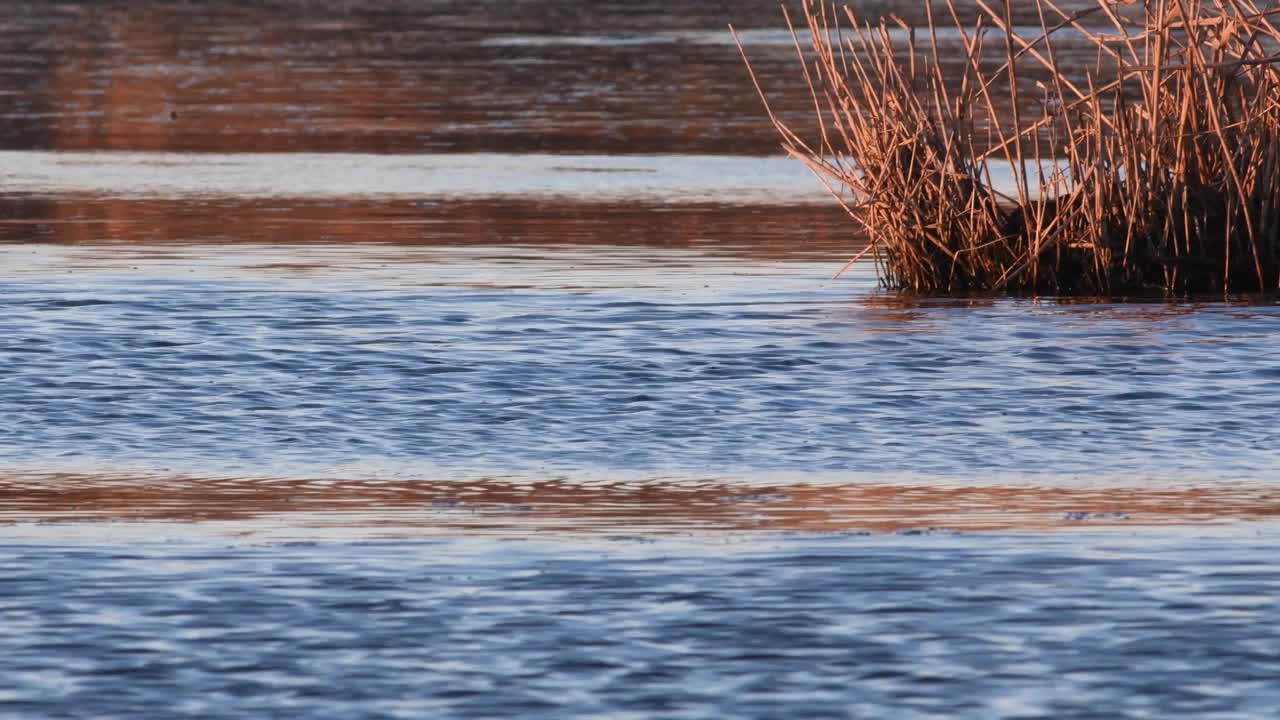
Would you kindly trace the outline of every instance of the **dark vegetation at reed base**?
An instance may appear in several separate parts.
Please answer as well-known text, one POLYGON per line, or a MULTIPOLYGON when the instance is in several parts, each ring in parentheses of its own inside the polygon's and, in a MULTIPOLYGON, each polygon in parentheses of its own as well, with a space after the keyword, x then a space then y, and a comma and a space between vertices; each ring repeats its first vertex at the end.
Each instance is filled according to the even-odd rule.
POLYGON ((865 23, 847 8, 806 0, 802 7, 812 52, 801 49, 803 33, 788 16, 818 119, 817 137, 804 139, 769 110, 764 91, 755 83, 789 154, 807 164, 870 239, 865 253, 874 256, 886 286, 922 292, 1005 291, 1017 293, 1108 294, 1162 290, 1168 293, 1276 291, 1280 280, 1280 7, 1261 8, 1251 0, 1147 0, 1143 6, 1102 0, 1083 10, 1067 13, 1051 0, 1034 0, 1039 32, 1015 32, 1010 0, 992 4, 979 0, 965 20, 951 0, 940 11, 924 0, 928 26, 917 30, 892 17, 865 23), (1055 35, 1068 34, 1097 54, 1092 68, 1063 67, 1055 50, 1055 35), (938 48, 938 34, 956 36, 963 49, 962 71, 945 76, 938 48), (992 165, 1011 168, 1012 181, 993 183, 992 165))

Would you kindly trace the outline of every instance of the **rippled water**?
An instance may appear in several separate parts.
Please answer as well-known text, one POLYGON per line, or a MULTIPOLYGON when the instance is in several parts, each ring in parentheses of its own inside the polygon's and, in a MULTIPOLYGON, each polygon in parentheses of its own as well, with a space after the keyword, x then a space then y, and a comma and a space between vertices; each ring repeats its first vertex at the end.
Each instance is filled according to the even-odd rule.
POLYGON ((1280 701, 1274 678, 1280 670, 1280 570, 1269 560, 1275 537, 1041 537, 1011 545, 1006 539, 908 538, 801 539, 691 545, 622 542, 582 545, 444 543, 340 546, 64 548, 0 547, 0 608, 7 629, 0 639, 6 674, 0 708, 9 717, 175 715, 238 717, 303 714, 318 717, 833 717, 896 715, 902 717, 1268 717, 1280 701))
MULTIPOLYGON (((1280 310, 1275 304, 1116 304, 978 300, 909 301, 878 292, 867 269, 831 282, 833 264, 799 260, 767 264, 686 250, 537 247, 387 249, 362 245, 297 249, 184 247, 176 257, 87 250, 35 253, 34 268, 12 272, 0 286, 0 412, 14 420, 1 431, 5 459, 20 463, 85 459, 229 471, 310 472, 360 461, 423 474, 520 470, 549 474, 633 470, 691 474, 762 470, 815 470, 981 477, 997 474, 1185 479, 1264 478, 1277 466, 1277 428, 1258 419, 1280 415, 1274 345, 1280 310)), ((13 267, 33 253, 13 246, 4 251, 13 267)))
POLYGON ((0 35, 0 437, 0 716, 28 718, 161 715, 391 717, 1268 717, 1277 705, 1277 439, 1280 306, 1271 297, 1174 302, 908 298, 879 290, 869 263, 832 278, 861 243, 803 170, 780 159, 724 25, 734 21, 782 115, 801 120, 810 111, 775 4, 569 3, 296 3, 5 3, 0 35))

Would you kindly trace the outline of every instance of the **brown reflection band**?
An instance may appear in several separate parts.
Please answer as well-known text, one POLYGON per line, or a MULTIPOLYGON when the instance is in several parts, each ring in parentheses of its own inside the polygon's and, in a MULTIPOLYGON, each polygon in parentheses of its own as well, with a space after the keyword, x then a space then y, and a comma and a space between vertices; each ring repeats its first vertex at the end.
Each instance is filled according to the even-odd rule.
POLYGON ((1193 524, 1272 519, 1280 514, 1280 491, 1261 484, 1234 483, 1174 488, 897 485, 876 483, 747 485, 724 481, 658 480, 585 484, 567 482, 370 480, 323 480, 21 474, 0 478, 0 523, 92 521, 160 521, 194 523, 233 520, 269 520, 306 527, 396 528, 427 533, 525 531, 659 534, 695 531, 886 532, 933 528, 967 531, 1041 531, 1103 524, 1137 526, 1193 524))
MULTIPOLYGON (((385 2, 349 3, 143 3, 72 0, 68 2, 24 4, 17 20, 0 25, 0 43, 8 50, 0 87, 15 99, 0 117, 0 147, 23 148, 199 151, 530 152, 652 153, 657 152, 773 153, 778 146, 725 26, 780 31, 784 25, 776 0, 738 0, 733 3, 680 3, 634 0, 591 3, 589 11, 565 12, 566 3, 385 2)), ((812 106, 788 37, 777 43, 751 46, 752 59, 776 111, 794 127, 806 127, 812 106)), ((1058 64, 1081 76, 1098 63, 1091 47, 1059 31, 1054 48, 1058 64)), ((876 25, 876 11, 892 10, 911 26, 923 26, 922 3, 857 3, 861 16, 876 25)), ((955 39, 942 39, 944 81, 959 83, 969 57, 955 39)), ((1013 23, 1034 39, 1041 24, 1030 3, 1013 3, 1013 23)), ((1065 13, 1094 4, 1077 0, 1058 2, 1065 13)), ((955 3, 965 24, 974 11, 969 3, 955 3)), ((988 42, 987 54, 1002 53, 1003 43, 988 42)))
POLYGON ((551 244, 668 247, 694 247, 744 256, 769 258, 804 257, 843 258, 858 250, 862 242, 852 235, 842 209, 823 206, 703 204, 676 205, 538 200, 513 198, 440 202, 360 199, 322 200, 270 198, 212 198, 169 200, 111 198, 88 195, 0 196, 0 243, 53 242, 62 244, 237 243, 282 245, 312 243, 377 243, 397 245, 437 245, 551 244), (798 229, 803 229, 803 242, 797 242, 798 229))

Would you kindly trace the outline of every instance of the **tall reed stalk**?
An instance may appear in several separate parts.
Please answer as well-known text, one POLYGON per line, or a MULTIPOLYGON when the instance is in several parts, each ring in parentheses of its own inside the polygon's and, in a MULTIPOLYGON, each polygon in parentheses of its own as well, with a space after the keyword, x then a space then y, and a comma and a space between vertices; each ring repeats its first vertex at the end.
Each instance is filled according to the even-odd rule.
POLYGON ((1020 34, 1014 26, 1012 0, 975 0, 977 19, 965 20, 952 0, 938 13, 929 0, 921 0, 928 20, 917 30, 894 18, 863 21, 851 10, 815 0, 803 0, 803 25, 787 16, 818 121, 814 135, 806 138, 774 114, 744 51, 749 71, 787 153, 808 165, 870 240, 865 252, 874 257, 886 286, 922 292, 1005 291, 1018 293, 1111 294, 1158 289, 1171 293, 1275 291, 1280 283, 1280 8, 1248 0, 1149 0, 1136 9, 1106 0, 1070 13, 1053 0, 1031 0, 1038 28, 1020 34), (1054 36, 1068 30, 1097 59, 1065 69, 1054 36), (961 48, 944 64, 937 39, 943 32, 961 48))

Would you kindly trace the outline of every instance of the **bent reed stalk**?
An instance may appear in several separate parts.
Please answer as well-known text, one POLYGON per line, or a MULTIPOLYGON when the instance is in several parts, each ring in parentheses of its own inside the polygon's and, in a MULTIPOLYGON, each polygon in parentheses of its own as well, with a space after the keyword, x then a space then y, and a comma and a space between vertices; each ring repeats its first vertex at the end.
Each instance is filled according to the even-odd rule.
POLYGON ((735 40, 786 152, 806 164, 866 234, 879 274, 888 287, 927 293, 980 291, 1097 295, 1159 290, 1177 294, 1276 291, 1280 281, 1280 9, 1246 0, 1147 0, 1141 8, 1106 0, 1070 13, 1051 0, 1032 0, 1036 29, 1017 34, 1010 0, 976 0, 976 19, 964 21, 953 0, 945 0, 945 17, 924 0, 927 24, 918 31, 894 17, 862 22, 847 6, 804 0, 801 32, 783 7, 818 121, 816 137, 805 139, 774 113, 736 33, 735 40), (1065 69, 1053 37, 1066 29, 1097 60, 1065 69), (944 68, 937 39, 941 33, 959 45, 944 68), (1007 168, 1012 178, 993 183, 993 169, 1007 168), (811 37, 811 53, 801 47, 803 30, 811 37))

